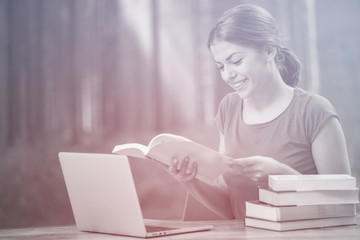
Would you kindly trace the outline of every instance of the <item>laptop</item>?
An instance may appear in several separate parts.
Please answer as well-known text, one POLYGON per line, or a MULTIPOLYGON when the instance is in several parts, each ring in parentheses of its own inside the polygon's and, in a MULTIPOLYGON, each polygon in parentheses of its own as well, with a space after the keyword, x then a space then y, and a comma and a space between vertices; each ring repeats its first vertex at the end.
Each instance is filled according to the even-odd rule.
POLYGON ((167 221, 143 219, 141 208, 135 186, 128 158, 126 156, 111 154, 77 153, 65 152, 59 152, 59 158, 77 228, 81 231, 96 232, 137 237, 152 237, 183 233, 209 230, 213 228, 213 225, 205 225, 185 226, 180 222, 174 222, 174 227, 167 221), (162 222, 166 223, 166 226, 160 226, 162 222), (153 223, 153 226, 146 224, 153 223))

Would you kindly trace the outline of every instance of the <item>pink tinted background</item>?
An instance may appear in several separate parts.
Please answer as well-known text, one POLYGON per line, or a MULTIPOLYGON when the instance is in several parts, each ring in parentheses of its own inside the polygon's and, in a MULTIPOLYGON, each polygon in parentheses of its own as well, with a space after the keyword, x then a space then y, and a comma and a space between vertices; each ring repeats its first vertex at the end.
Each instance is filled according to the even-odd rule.
MULTIPOLYGON (((72 224, 74 220, 57 156, 58 151, 95 152, 110 153, 115 144, 134 142, 147 144, 154 135, 163 132, 168 132, 182 135, 217 150, 218 136, 214 120, 219 101, 227 93, 231 91, 220 78, 206 45, 207 37, 212 26, 224 10, 244 1, 228 0, 224 1, 206 0, 191 1, 169 0, 109 0, 105 1, 95 0, 31 0, 0 0, 0 53, 0 57, 0 228, 72 224)), ((360 113, 357 109, 360 104, 359 89, 360 30, 358 26, 360 2, 355 0, 280 1, 259 0, 251 2, 268 9, 278 21, 284 36, 284 45, 290 47, 299 57, 303 63, 301 88, 322 94, 332 102, 339 113, 347 140, 350 159, 354 176, 360 177, 359 123, 360 113)), ((131 161, 145 217, 177 218, 181 215, 185 194, 184 190, 163 170, 143 160, 138 159, 131 161)))

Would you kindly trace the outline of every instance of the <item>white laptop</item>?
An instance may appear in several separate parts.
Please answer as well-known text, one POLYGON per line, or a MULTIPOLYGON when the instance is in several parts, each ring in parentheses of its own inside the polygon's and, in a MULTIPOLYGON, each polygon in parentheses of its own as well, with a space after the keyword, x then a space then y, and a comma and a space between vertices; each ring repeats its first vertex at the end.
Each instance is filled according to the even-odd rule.
POLYGON ((59 157, 76 224, 77 228, 82 231, 97 232, 123 235, 139 237, 150 237, 191 232, 209 230, 214 227, 211 225, 199 226, 199 223, 191 227, 183 227, 181 224, 174 222, 177 226, 169 226, 169 221, 166 221, 166 227, 158 226, 161 221, 144 220, 136 191, 129 162, 126 156, 111 154, 103 154, 81 153, 60 152, 59 157), (145 226, 150 222, 157 226, 145 226))

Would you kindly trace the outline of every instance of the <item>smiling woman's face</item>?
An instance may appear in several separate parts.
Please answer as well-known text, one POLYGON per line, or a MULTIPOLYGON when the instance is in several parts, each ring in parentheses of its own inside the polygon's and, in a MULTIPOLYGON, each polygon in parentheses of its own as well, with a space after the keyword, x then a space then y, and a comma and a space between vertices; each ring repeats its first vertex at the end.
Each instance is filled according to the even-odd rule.
POLYGON ((243 46, 226 42, 218 42, 209 47, 223 80, 238 93, 241 98, 247 98, 265 87, 266 87, 268 77, 271 70, 269 62, 269 55, 264 51, 259 51, 253 48, 243 46))

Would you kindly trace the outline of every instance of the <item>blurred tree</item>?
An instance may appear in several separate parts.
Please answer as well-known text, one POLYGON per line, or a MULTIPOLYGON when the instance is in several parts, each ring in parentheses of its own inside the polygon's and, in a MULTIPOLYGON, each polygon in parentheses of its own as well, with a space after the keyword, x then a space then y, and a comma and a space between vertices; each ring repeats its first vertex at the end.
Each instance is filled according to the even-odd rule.
POLYGON ((133 141, 147 143, 154 134, 165 131, 181 134, 215 148, 217 143, 217 132, 213 121, 220 99, 230 90, 220 78, 206 45, 209 31, 223 11, 239 3, 254 3, 268 9, 279 23, 284 37, 284 45, 290 47, 299 57, 303 64, 301 88, 319 92, 328 98, 338 110, 347 138, 354 175, 360 177, 360 167, 357 160, 360 156, 359 144, 360 129, 358 125, 360 113, 357 109, 360 103, 359 87, 360 30, 357 24, 359 20, 360 0, 221 0, 105 0, 0 0, 0 87, 0 195, 8 198, 0 198, 0 221, 12 214, 11 223, 25 225, 31 221, 13 209, 31 209, 38 212, 39 222, 56 224, 57 219, 50 221, 54 212, 62 214, 62 209, 55 206, 69 207, 65 189, 56 155, 59 150, 110 152, 114 144, 133 141), (41 182, 44 190, 30 191, 36 181, 41 182), (16 186, 21 187, 21 191, 11 192, 16 186), (54 206, 43 204, 50 199, 54 206))

